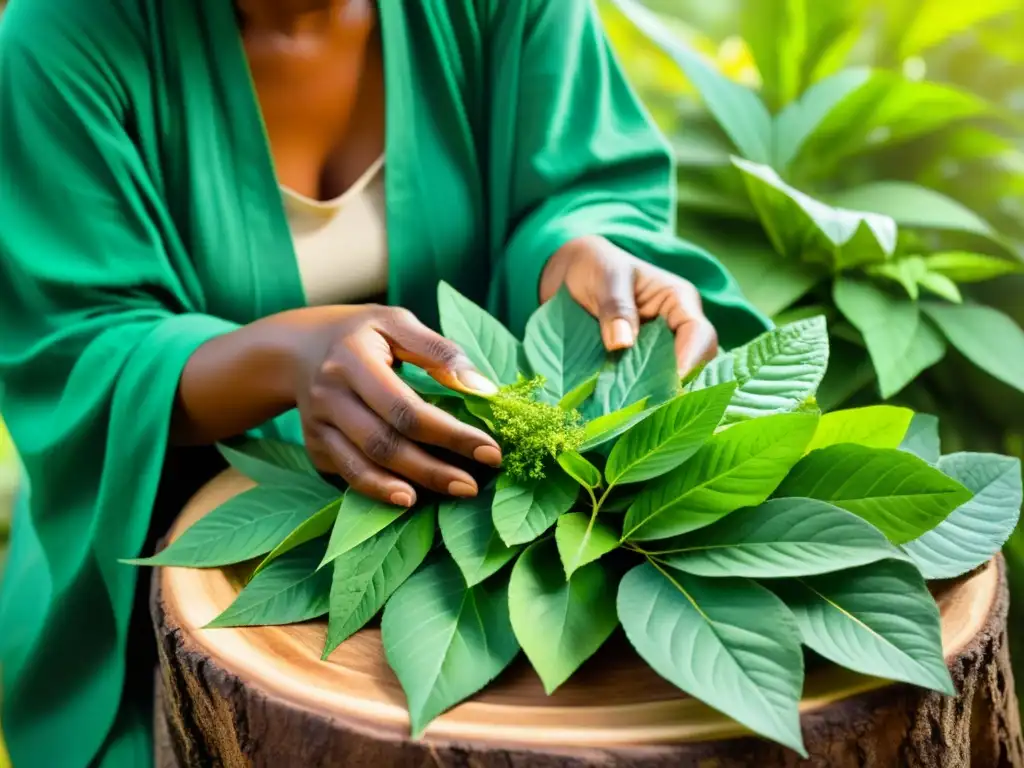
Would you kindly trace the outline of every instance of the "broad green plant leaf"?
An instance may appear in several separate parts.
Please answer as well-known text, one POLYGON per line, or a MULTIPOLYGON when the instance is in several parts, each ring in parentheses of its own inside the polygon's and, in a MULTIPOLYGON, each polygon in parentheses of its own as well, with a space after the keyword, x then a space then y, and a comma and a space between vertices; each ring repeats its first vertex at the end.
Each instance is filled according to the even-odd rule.
POLYGON ((851 444, 840 444, 812 452, 799 462, 781 484, 775 494, 779 497, 803 497, 826 501, 849 511, 866 520, 884 533, 893 543, 902 544, 912 540, 935 527, 957 507, 971 499, 971 492, 959 483, 910 453, 896 449, 880 449, 851 444))
POLYGON ((566 578, 570 578, 577 569, 598 559, 619 546, 619 537, 610 527, 598 521, 591 515, 580 512, 570 512, 560 517, 556 525, 555 540, 566 578))
POLYGON ((570 509, 579 492, 579 486, 575 480, 562 472, 550 471, 545 478, 516 481, 503 472, 498 478, 492 509, 493 523, 502 541, 509 547, 530 542, 542 534, 555 523, 559 516, 570 509))
POLYGON ((754 732, 783 744, 806 756, 801 735, 798 709, 803 683, 803 657, 795 621, 780 600, 757 583, 740 578, 708 579, 645 563, 628 572, 619 585, 617 603, 619 619, 632 646, 657 673, 687 693, 726 714, 754 732))
POLYGON ((775 578, 814 575, 842 570, 888 558, 899 557, 899 552, 880 531, 856 515, 822 501, 799 498, 782 498, 768 501, 758 506, 737 511, 711 526, 667 542, 659 542, 650 548, 650 554, 673 568, 705 577, 775 578))
POLYGON ((939 421, 936 416, 922 413, 915 413, 912 419, 906 435, 898 447, 902 450, 917 456, 929 464, 935 465, 940 461, 941 451, 939 421))
POLYGON ((679 393, 679 378, 678 365, 675 354, 675 337, 663 319, 659 318, 642 325, 633 346, 620 353, 613 367, 603 372, 599 378, 593 399, 589 403, 585 414, 591 418, 612 413, 645 400, 651 405, 659 405, 679 393))
POLYGON ((769 166, 755 164, 739 158, 733 158, 733 163, 743 176, 750 198, 769 237, 778 253, 788 258, 820 264, 834 271, 884 261, 892 256, 896 249, 897 231, 895 222, 888 216, 837 208, 815 199, 788 184, 769 166))
POLYGON ((321 492, 327 496, 340 494, 338 490, 322 479, 302 446, 269 439, 253 439, 234 443, 218 443, 217 448, 229 465, 256 483, 267 485, 293 486, 298 485, 321 492))
POLYGON ((808 452, 838 444, 851 443, 872 448, 898 448, 906 436, 914 415, 910 409, 894 406, 878 405, 837 411, 823 415, 820 420, 815 434, 807 448, 808 452))
POLYGON ((445 546, 462 573, 467 585, 472 587, 494 574, 513 558, 519 550, 519 546, 509 547, 504 544, 494 525, 491 512, 495 496, 494 486, 490 486, 479 493, 476 497, 464 499, 449 499, 442 502, 439 508, 438 520, 445 546))
POLYGON ((527 323, 523 345, 526 357, 534 373, 545 377, 544 392, 556 402, 585 382, 602 368, 607 357, 598 321, 572 298, 564 286, 555 296, 532 314, 527 323))
POLYGON ((719 424, 736 389, 734 381, 675 397, 624 434, 611 451, 605 471, 609 484, 642 482, 664 474, 676 468, 693 455, 712 435, 719 424))
POLYGON ((517 561, 512 571, 508 589, 508 600, 511 623, 517 639, 525 654, 540 677, 546 692, 550 695, 599 649, 619 624, 615 608, 615 581, 599 563, 592 563, 577 570, 567 579, 558 563, 552 542, 546 540, 532 544, 517 561))
POLYGON ((280 556, 306 543, 326 534, 333 527, 343 498, 339 497, 308 518, 298 526, 268 554, 264 558, 251 575, 256 576, 280 556))
POLYGON ((328 596, 330 588, 330 574, 317 569, 324 552, 325 541, 308 542, 292 550, 276 560, 247 584, 228 608, 206 625, 206 628, 279 625, 301 622, 322 616, 328 612, 328 596))
POLYGON ((349 489, 344 496, 334 524, 322 566, 325 566, 339 556, 352 549, 381 531, 408 511, 406 508, 373 500, 357 492, 353 489, 349 489))
POLYGON ((951 305, 928 302, 923 304, 924 311, 933 320, 950 343, 973 364, 995 378, 1024 393, 1024 331, 1013 319, 994 308, 977 304, 951 305))
POLYGON ((565 472, 582 486, 591 490, 599 487, 602 483, 602 478, 600 470, 584 457, 575 451, 571 451, 560 454, 557 458, 557 462, 565 472))
POLYGON ((584 425, 584 444, 579 448, 580 452, 591 451, 613 440, 655 412, 657 406, 648 406, 648 400, 644 399, 618 410, 596 417, 584 425))
POLYGON ((957 251, 950 251, 930 254, 924 257, 924 262, 928 270, 934 273, 943 275, 956 283, 969 283, 985 281, 1024 271, 1024 267, 1021 263, 980 253, 957 251))
POLYGON ((682 40, 674 36, 657 17, 636 0, 612 0, 615 5, 642 31, 674 60, 701 95, 708 109, 742 154, 754 162, 767 163, 771 162, 772 128, 771 115, 755 93, 720 73, 682 40))
POLYGON ((272 551, 298 526, 330 502, 322 492, 300 485, 290 487, 257 485, 220 505, 188 528, 164 550, 149 558, 125 561, 130 564, 148 566, 174 566, 200 568, 225 566, 246 561, 272 551))
POLYGON ((803 643, 830 661, 863 674, 911 683, 951 695, 955 693, 943 656, 938 608, 916 568, 910 563, 888 560, 832 574, 771 583, 772 588, 784 601, 796 619, 803 643))
POLYGON ((729 424, 757 417, 795 411, 815 395, 828 366, 829 350, 828 334, 824 317, 817 316, 772 329, 732 352, 732 373, 738 385, 724 416, 723 423, 729 424))
POLYGON ((436 716, 480 690, 504 670, 520 650, 509 619, 507 581, 493 580, 467 588, 459 570, 449 558, 441 558, 418 571, 399 588, 385 606, 381 626, 383 646, 387 661, 405 691, 413 737, 419 737, 436 716))
POLYGON ((921 0, 914 4, 915 8, 909 22, 901 25, 897 53, 899 60, 904 60, 977 26, 984 22, 1020 8, 1018 0, 976 0, 970 3, 951 2, 947 0, 921 0))
POLYGON ((923 371, 939 362, 945 355, 946 347, 941 335, 922 317, 917 303, 891 295, 864 281, 841 277, 834 284, 833 297, 839 310, 863 336, 876 371, 881 396, 886 399, 898 393, 923 371))
POLYGON ((322 658, 326 659, 340 644, 364 626, 378 613, 392 594, 408 579, 424 560, 433 545, 436 515, 434 506, 428 506, 397 520, 377 534, 333 560, 329 598, 330 609, 327 638, 322 658))
MULTIPOLYGON (((786 169, 799 154, 807 138, 812 135, 829 113, 848 95, 863 85, 871 75, 867 68, 851 68, 836 73, 814 84, 797 101, 789 100, 785 108, 775 117, 773 127, 773 167, 780 170, 786 169)), ((816 7, 823 8, 840 4, 814 3, 816 7)), ((807 8, 807 0, 802 0, 801 4, 807 8)), ((760 0, 754 2, 760 5, 760 0)))
POLYGON ((740 423, 716 434, 688 461, 679 468, 651 483, 640 493, 627 512, 622 539, 639 541, 667 538, 703 528, 741 507, 758 505, 767 499, 802 455, 815 430, 818 417, 812 414, 781 414, 740 423))
POLYGON ((830 203, 844 208, 889 216, 900 226, 972 233, 991 239, 997 236, 992 227, 975 213, 958 202, 938 192, 909 182, 893 181, 877 181, 830 195, 828 199, 830 203))
POLYGON ((973 453, 957 453, 940 458, 938 465, 940 470, 962 484, 974 494, 973 498, 956 509, 934 529, 903 545, 903 550, 907 553, 926 579, 946 579, 958 577, 988 562, 1004 546, 1017 524, 1024 498, 1020 459, 993 454, 973 453))
POLYGON ((833 108, 805 141, 794 165, 798 175, 815 179, 827 179, 834 175, 837 167, 853 155, 897 144, 987 112, 989 108, 983 100, 963 90, 935 83, 910 81, 898 72, 876 70, 864 84, 850 93, 833 108))
POLYGON ((589 377, 563 396, 558 404, 561 409, 567 411, 579 410, 583 407, 585 402, 592 396, 595 390, 600 376, 600 371, 589 377))
POLYGON ((497 384, 514 384, 519 374, 522 349, 520 342, 496 319, 443 280, 438 287, 438 304, 441 328, 445 336, 459 344, 468 357, 480 372, 497 384))

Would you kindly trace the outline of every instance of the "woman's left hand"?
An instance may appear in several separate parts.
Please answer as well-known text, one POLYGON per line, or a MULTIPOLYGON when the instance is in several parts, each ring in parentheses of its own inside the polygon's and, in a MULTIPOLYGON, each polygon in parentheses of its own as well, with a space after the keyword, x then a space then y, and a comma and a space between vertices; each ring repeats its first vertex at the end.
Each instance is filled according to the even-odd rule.
POLYGON ((641 323, 662 316, 675 335, 675 346, 680 375, 684 375, 702 362, 710 360, 718 353, 717 332, 704 314, 699 293, 692 283, 669 272, 642 261, 619 248, 603 237, 591 236, 570 241, 549 259, 541 278, 540 297, 542 302, 551 299, 563 284, 575 300, 599 320, 605 345, 608 350, 619 350, 633 346, 641 323))

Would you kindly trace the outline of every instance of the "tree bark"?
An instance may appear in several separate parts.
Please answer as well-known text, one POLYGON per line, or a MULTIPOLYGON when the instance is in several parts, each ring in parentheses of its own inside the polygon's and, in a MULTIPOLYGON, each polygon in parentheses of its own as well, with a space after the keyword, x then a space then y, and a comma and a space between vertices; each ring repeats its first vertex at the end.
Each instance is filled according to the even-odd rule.
MULTIPOLYGON (((580 768, 587 766, 647 768, 782 766, 952 768, 1024 768, 1024 748, 1007 643, 1008 602, 1005 569, 1001 556, 966 578, 937 587, 946 657, 958 693, 955 697, 865 678, 824 663, 809 669, 802 711, 803 734, 810 757, 806 762, 789 749, 745 734, 735 723, 671 688, 617 641, 602 651, 553 696, 546 697, 528 665, 518 663, 479 695, 436 720, 423 740, 410 740, 400 687, 383 660, 377 630, 366 629, 345 643, 326 663, 318 659, 326 628, 322 621, 287 627, 201 630, 202 625, 230 603, 238 583, 228 571, 163 569, 154 574, 150 603, 160 658, 156 708, 156 764, 159 768, 314 767, 377 768, 580 768)), ((246 480, 221 477, 197 495, 172 532, 172 536, 207 511, 244 488, 246 480)))

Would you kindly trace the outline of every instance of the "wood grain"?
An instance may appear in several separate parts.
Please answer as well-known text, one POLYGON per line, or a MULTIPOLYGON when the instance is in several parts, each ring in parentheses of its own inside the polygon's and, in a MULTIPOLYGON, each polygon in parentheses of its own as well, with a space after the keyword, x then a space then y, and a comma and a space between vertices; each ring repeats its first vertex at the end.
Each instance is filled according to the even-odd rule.
MULTIPOLYGON (((615 639, 552 696, 546 696, 537 677, 525 662, 518 662, 487 689, 434 721, 422 742, 410 742, 404 698, 397 680, 384 661, 377 629, 365 629, 346 642, 325 662, 319 659, 327 630, 324 620, 280 627, 205 630, 203 626, 232 602, 239 588, 239 574, 230 570, 165 568, 155 573, 152 606, 161 652, 163 697, 172 739, 182 765, 471 765, 475 766, 616 765, 685 765, 711 758, 724 767, 737 755, 771 764, 790 764, 795 754, 752 737, 739 724, 678 691, 650 670, 620 638, 615 639), (298 735, 285 740, 292 745, 281 754, 272 743, 273 726, 259 740, 253 737, 254 723, 268 723, 272 711, 274 721, 303 729, 315 748, 297 750, 298 735), (345 761, 334 761, 340 755, 336 741, 350 751, 345 761), (502 754, 504 762, 482 760, 484 754, 502 754), (474 755, 477 762, 459 762, 458 755, 474 755), (289 762, 301 753, 304 762, 289 762)), ((825 663, 809 668, 801 713, 811 755, 833 754, 828 765, 867 765, 873 762, 836 762, 835 744, 867 754, 882 744, 898 752, 913 744, 922 713, 945 712, 946 701, 960 709, 958 717, 945 716, 932 739, 945 740, 957 729, 980 733, 989 725, 973 723, 970 710, 982 677, 988 682, 973 710, 999 726, 987 741, 997 745, 987 766, 1024 766, 1020 731, 1005 645, 1006 590, 1001 561, 994 561, 967 578, 938 588, 944 652, 963 694, 955 699, 859 675, 825 663), (883 711, 899 728, 877 720, 883 711)), ((230 470, 203 488, 185 509, 168 536, 172 539, 204 514, 253 484, 230 470)), ((969 765, 964 762, 939 762, 934 765, 969 765)))

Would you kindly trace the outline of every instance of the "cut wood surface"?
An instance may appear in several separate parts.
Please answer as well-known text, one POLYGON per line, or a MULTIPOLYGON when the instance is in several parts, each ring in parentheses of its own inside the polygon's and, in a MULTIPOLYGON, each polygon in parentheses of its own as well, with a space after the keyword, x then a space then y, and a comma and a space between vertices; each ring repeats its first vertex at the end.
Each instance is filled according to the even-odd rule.
MULTIPOLYGON (((866 677, 823 663, 809 667, 801 711, 808 763, 786 748, 752 737, 733 721, 678 691, 648 668, 624 642, 613 641, 552 696, 546 696, 535 673, 521 660, 481 693, 437 719, 421 741, 410 740, 403 692, 384 659, 377 629, 365 629, 343 644, 327 661, 319 660, 326 634, 325 620, 281 627, 200 629, 230 604, 240 588, 239 571, 163 568, 154 573, 151 606, 160 652, 157 763, 161 768, 255 765, 277 768, 346 767, 539 768, 597 766, 830 766, 971 766, 1024 768, 1024 751, 1006 640, 1007 592, 1003 562, 998 558, 965 579, 938 587, 944 650, 959 696, 951 697, 866 677)), ((172 539, 207 512, 253 484, 230 470, 200 490, 180 516, 168 537, 172 539)))

